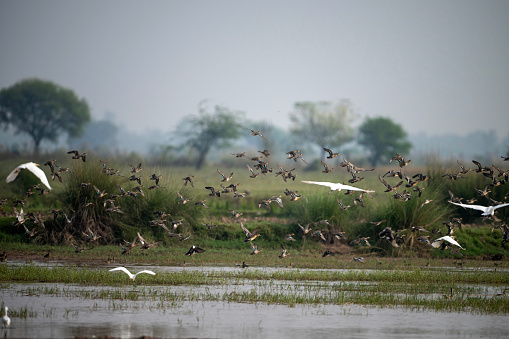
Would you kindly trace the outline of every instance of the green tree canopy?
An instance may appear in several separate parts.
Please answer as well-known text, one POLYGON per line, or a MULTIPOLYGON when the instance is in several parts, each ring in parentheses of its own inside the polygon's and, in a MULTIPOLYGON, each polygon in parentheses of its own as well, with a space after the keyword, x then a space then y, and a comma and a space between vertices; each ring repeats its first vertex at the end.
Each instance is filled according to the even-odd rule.
POLYGON ((90 121, 89 107, 84 99, 79 99, 73 91, 59 86, 51 82, 34 78, 23 80, 11 86, 0 91, 0 124, 14 127, 16 133, 26 133, 31 137, 34 143, 34 152, 38 154, 41 141, 45 139, 52 141, 57 140, 61 133, 65 133, 71 136, 78 136, 82 133, 84 125, 90 121))
POLYGON ((176 133, 180 139, 183 139, 183 144, 192 148, 198 152, 198 157, 195 168, 200 169, 203 165, 210 150, 223 148, 229 146, 231 140, 239 138, 242 126, 240 121, 243 119, 244 113, 240 111, 233 111, 226 107, 216 105, 213 112, 208 112, 201 102, 198 115, 189 116, 180 123, 177 129, 176 133))
POLYGON ((400 125, 395 123, 390 118, 380 117, 370 118, 368 117, 360 127, 359 130, 359 138, 358 142, 369 150, 371 154, 370 162, 372 166, 375 166, 376 164, 386 160, 388 161, 396 152, 402 154, 408 153, 412 145, 407 139, 407 134, 400 125))
POLYGON ((325 102, 295 102, 294 109, 290 114, 290 119, 292 123, 290 130, 294 135, 298 135, 302 139, 308 141, 317 145, 321 148, 335 148, 336 150, 353 139, 353 130, 350 125, 357 115, 353 111, 352 104, 347 100, 341 100, 337 103, 325 102))

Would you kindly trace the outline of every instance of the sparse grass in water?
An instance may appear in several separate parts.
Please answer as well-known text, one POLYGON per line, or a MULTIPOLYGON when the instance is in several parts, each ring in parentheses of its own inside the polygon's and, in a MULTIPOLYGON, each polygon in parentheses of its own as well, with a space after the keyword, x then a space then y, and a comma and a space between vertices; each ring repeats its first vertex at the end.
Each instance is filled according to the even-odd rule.
MULTIPOLYGON (((231 272, 219 271, 210 272, 186 271, 171 273, 161 273, 151 279, 140 281, 134 290, 131 283, 110 274, 113 278, 105 281, 103 285, 124 286, 112 288, 103 287, 90 290, 82 290, 78 287, 56 286, 34 287, 23 290, 24 294, 37 295, 46 294, 69 298, 109 299, 112 308, 126 308, 131 306, 125 301, 152 301, 164 304, 178 304, 184 301, 217 301, 250 303, 259 302, 292 306, 302 304, 340 304, 350 303, 386 307, 400 306, 415 309, 477 313, 482 314, 505 314, 509 312, 509 298, 504 294, 497 294, 493 292, 504 288, 509 283, 507 274, 498 272, 481 272, 472 273, 427 271, 423 270, 401 271, 348 271, 342 272, 289 270, 269 272, 257 269, 231 272), (455 293, 449 298, 444 298, 452 287, 455 293), (182 288, 175 287, 182 284, 182 288)), ((99 284, 96 280, 103 276, 96 270, 91 270, 90 285, 99 284)), ((55 277, 48 268, 34 271, 32 266, 29 270, 44 276, 55 277)), ((52 317, 55 313, 49 308, 42 316, 52 317)), ((55 270, 60 274, 74 269, 68 268, 64 270, 55 270)), ((9 271, 19 274, 22 273, 10 267, 9 271)), ((10 276, 2 271, 2 276, 10 276)), ((59 282, 66 279, 55 279, 59 282)))

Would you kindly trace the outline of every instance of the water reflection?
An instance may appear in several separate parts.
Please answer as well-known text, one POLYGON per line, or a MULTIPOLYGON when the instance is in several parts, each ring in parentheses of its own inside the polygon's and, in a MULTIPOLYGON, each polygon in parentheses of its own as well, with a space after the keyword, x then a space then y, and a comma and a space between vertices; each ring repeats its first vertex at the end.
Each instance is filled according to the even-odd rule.
MULTIPOLYGON (((496 316, 446 312, 420 311, 398 307, 369 307, 353 304, 331 305, 301 305, 293 306, 215 301, 188 301, 170 302, 157 297, 134 301, 83 297, 86 292, 121 289, 125 291, 134 287, 79 286, 56 284, 12 284, 1 286, 0 293, 1 302, 16 311, 26 310, 28 317, 11 316, 12 324, 5 334, 10 338, 55 338, 112 336, 122 338, 149 336, 163 338, 215 337, 226 338, 246 338, 275 337, 282 338, 311 337, 315 339, 337 337, 360 338, 428 338, 432 337, 449 338, 478 337, 503 338, 507 336, 506 315, 496 316), (56 295, 33 292, 38 287, 65 289, 67 293, 56 295)), ((305 293, 305 285, 320 284, 324 290, 342 287, 342 282, 299 282, 284 281, 258 282, 254 281, 236 285, 202 286, 138 286, 137 291, 144 292, 169 290, 184 293, 238 293, 252 289, 262 292, 268 284, 281 293, 305 293), (283 286, 293 286, 287 292, 283 286)), ((151 269, 170 272, 186 270, 215 271, 239 271, 234 267, 193 267, 157 266, 136 266, 136 269, 151 269)), ((471 286, 480 289, 481 294, 493 294, 499 291, 494 286, 471 286)), ((284 268, 248 268, 267 271, 280 270, 284 268)), ((10 265, 24 264, 15 262, 10 265)))
POLYGON ((8 333, 8 337, 53 338, 112 336, 123 338, 139 337, 143 335, 168 338, 210 337, 233 338, 254 338, 267 337, 290 338, 300 337, 327 338, 336 337, 361 338, 422 338, 439 337, 443 338, 476 337, 502 338, 506 336, 505 316, 484 316, 465 314, 433 312, 415 312, 399 308, 372 308, 355 305, 329 305, 289 307, 279 305, 245 304, 218 302, 185 302, 178 306, 162 309, 150 308, 150 303, 138 301, 138 307, 113 310, 104 307, 107 301, 93 301, 83 300, 78 303, 64 300, 48 300, 52 298, 36 298, 29 300, 3 300, 17 308, 28 304, 35 309, 44 308, 46 312, 37 317, 24 320, 14 317, 13 325, 8 333), (67 316, 65 312, 68 308, 80 310, 77 317, 67 316))

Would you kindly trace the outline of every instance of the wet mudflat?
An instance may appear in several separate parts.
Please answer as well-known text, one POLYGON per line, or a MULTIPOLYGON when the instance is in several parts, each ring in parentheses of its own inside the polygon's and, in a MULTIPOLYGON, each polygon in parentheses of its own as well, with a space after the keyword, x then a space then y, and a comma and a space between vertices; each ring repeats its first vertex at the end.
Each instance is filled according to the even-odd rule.
MULTIPOLYGON (((4 334, 9 338, 57 338, 109 336, 123 338, 135 338, 143 335, 162 338, 250 338, 271 337, 288 338, 303 337, 326 338, 336 337, 361 338, 425 338, 434 337, 457 338, 502 338, 507 336, 506 314, 493 315, 467 311, 459 312, 432 311, 413 306, 373 305, 352 302, 349 293, 357 293, 352 286, 372 283, 360 282, 320 281, 238 280, 225 284, 201 285, 154 286, 134 285, 126 280, 126 284, 122 286, 86 286, 70 284, 40 283, 9 283, 1 284, 0 294, 1 302, 17 313, 12 319, 11 327, 4 334), (283 304, 277 302, 288 295, 300 296, 313 299, 314 295, 324 295, 332 291, 346 295, 341 304, 310 302, 283 304), (236 295, 244 295, 242 299, 236 299, 236 295)), ((465 289, 473 296, 482 295, 487 298, 508 298, 504 295, 497 296, 504 286, 476 286, 465 289)), ((229 272, 240 268, 197 267, 156 267, 159 272, 166 270, 171 272, 201 270, 229 272)), ((439 293, 420 296, 424 299, 440 299, 444 296, 439 293)), ((285 270, 280 268, 262 268, 266 270, 285 270)))

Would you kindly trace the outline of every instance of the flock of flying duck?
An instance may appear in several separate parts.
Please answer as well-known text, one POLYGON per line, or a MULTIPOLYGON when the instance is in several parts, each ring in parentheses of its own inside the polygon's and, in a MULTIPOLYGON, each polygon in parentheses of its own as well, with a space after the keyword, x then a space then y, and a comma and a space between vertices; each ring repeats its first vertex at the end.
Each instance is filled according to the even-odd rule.
MULTIPOLYGON (((496 210, 509 205, 495 201, 488 196, 492 188, 505 184, 508 180, 509 170, 503 171, 497 167, 483 167, 479 162, 472 160, 478 169, 465 169, 458 160, 459 169, 458 173, 447 173, 442 176, 452 180, 458 180, 473 171, 491 179, 491 183, 482 190, 478 190, 479 195, 490 201, 490 205, 474 205, 472 200, 465 204, 451 193, 450 203, 462 207, 481 211, 483 217, 501 222, 495 215, 496 210)), ((407 201, 415 197, 411 192, 416 192, 417 197, 421 197, 422 191, 418 184, 432 178, 420 172, 409 178, 401 170, 412 162, 397 153, 389 162, 398 161, 399 170, 390 170, 382 176, 379 174, 379 180, 386 188, 384 192, 393 194, 395 199, 407 201), (401 180, 395 185, 387 183, 386 177, 397 177, 401 180), (403 193, 397 190, 406 182, 403 193)), ((253 167, 246 163, 250 178, 256 178, 261 174, 272 173, 281 177, 285 182, 296 179, 295 168, 287 170, 280 166, 278 171, 270 168, 267 160, 270 155, 269 150, 262 150, 261 156, 249 158, 245 153, 231 153, 237 158, 245 158, 254 162, 253 167)), ((139 185, 128 192, 119 186, 121 193, 117 195, 107 193, 94 186, 93 187, 98 197, 108 197, 104 202, 104 206, 108 212, 124 213, 115 203, 115 199, 121 196, 131 196, 136 200, 137 194, 144 195, 141 178, 136 174, 142 170, 142 163, 136 165, 129 164, 131 171, 130 181, 136 181, 139 185)), ((461 227, 461 220, 457 218, 444 223, 448 229, 447 234, 433 240, 429 239, 430 235, 420 235, 417 239, 435 248, 448 249, 460 255, 459 250, 464 249, 454 238, 453 233, 455 225, 461 227)), ((47 194, 52 189, 44 172, 35 163, 29 162, 18 166, 7 177, 7 182, 13 182, 21 170, 28 170, 41 180, 47 189, 43 188, 38 184, 31 187, 25 195, 29 196, 39 189, 41 195, 47 194)), ((330 193, 344 190, 346 195, 357 193, 359 194, 354 200, 354 205, 364 206, 364 196, 370 197, 374 191, 340 183, 313 181, 302 181, 303 183, 330 187, 330 193)), ((204 188, 210 191, 209 196, 216 197, 230 193, 236 198, 243 198, 247 193, 238 191, 239 183, 225 186, 233 177, 233 173, 225 174, 218 169, 217 171, 221 178, 220 190, 208 185, 204 188)), ((298 224, 304 236, 310 234, 319 238, 325 243, 333 243, 334 239, 345 239, 345 232, 335 232, 328 229, 317 229, 313 231, 311 223, 305 226, 298 224)), ((183 220, 169 220, 171 227, 166 226, 168 214, 156 211, 157 219, 150 221, 151 226, 161 226, 171 237, 178 237, 181 241, 189 239, 174 231, 181 225, 183 220)), ((352 177, 348 181, 351 185, 365 179, 359 174, 375 170, 358 167, 344 158, 337 167, 344 167, 352 177)), ((146 250, 155 246, 160 242, 149 243, 138 233, 136 238, 131 242, 124 240, 123 254, 128 254, 135 247, 146 250)), ((388 225, 379 234, 380 239, 389 243, 395 247, 399 247, 398 242, 403 241, 403 235, 393 231, 388 225)), ((245 237, 244 242, 251 244, 252 256, 261 252, 254 240, 260 236, 257 229, 250 231, 238 220, 245 237)), ((15 225, 23 225, 29 238, 37 232, 26 227, 23 209, 18 213, 16 206, 24 201, 13 202, 13 209, 16 215, 15 225)), ((258 202, 259 208, 263 207, 271 211, 271 204, 276 203, 282 209, 283 205, 282 194, 258 202)), ((54 160, 44 164, 50 168, 52 179, 62 181, 62 174, 70 169, 54 166, 54 160)), ((289 160, 306 162, 300 150, 293 150, 286 153, 289 160)), ((493 227, 502 230, 503 234, 502 244, 509 241, 509 228, 504 222, 493 227)), ((117 267, 111 271, 124 271, 132 281, 140 273, 156 274, 146 270, 133 274, 123 267, 117 267)), ((159 183, 161 176, 153 173, 150 178, 155 184, 148 187, 149 190, 163 188, 159 183)), ((368 236, 350 241, 351 246, 370 245, 368 236)), ((80 153, 76 149, 68 152, 75 159, 86 162, 86 153, 80 153)), ((302 197, 298 192, 286 189, 284 193, 293 202, 302 197)), ((87 241, 97 241, 101 236, 88 230, 83 233, 87 241)), ((118 170, 114 170, 101 161, 104 173, 110 175, 120 175, 118 170)), ((193 245, 185 255, 189 256, 205 252, 202 248, 193 245)), ((182 179, 185 186, 189 185, 194 188, 194 176, 188 176, 182 179)), ((336 169, 322 161, 323 173, 329 173, 336 169)), ((328 159, 332 159, 340 155, 324 147, 328 159)), ((227 210, 235 221, 243 213, 233 210, 227 210)), ((178 191, 179 204, 188 204, 191 200, 185 198, 178 191)), ((431 233, 422 227, 412 227, 412 232, 431 233)), ((280 258, 285 258, 289 254, 282 244, 280 258)), ((349 209, 351 205, 345 205, 337 198, 338 204, 342 210, 349 209)), ((260 131, 251 130, 251 135, 265 138, 260 131)), ((36 215, 30 214, 36 224, 44 222, 36 215)), ((204 200, 194 202, 195 205, 208 208, 204 200)), ((295 241, 292 234, 286 234, 283 239, 287 241, 295 241)), ((314 227, 324 224, 329 225, 326 219, 314 223, 314 227)), ((323 257, 336 254, 329 250, 325 250, 323 257)), ((371 222, 376 227, 386 220, 371 222)), ((80 252, 86 249, 75 246, 76 252, 80 252)), ((432 201, 428 199, 421 203, 421 207, 432 201)), ((209 230, 218 225, 205 224, 209 230)), ((90 183, 81 183, 82 187, 89 188, 90 183)), ((363 263, 363 257, 354 258, 354 260, 363 263)), ((67 222, 72 223, 72 217, 65 216, 67 222)), ((58 210, 52 209, 55 219, 58 214, 58 210)), ((442 236, 438 229, 431 232, 442 236)), ((0 201, 0 205, 7 203, 5 199, 0 201)), ((245 263, 241 267, 248 267, 245 263)), ((506 162, 509 158, 503 157, 506 162)), ((89 203, 80 207, 86 207, 89 203)))

